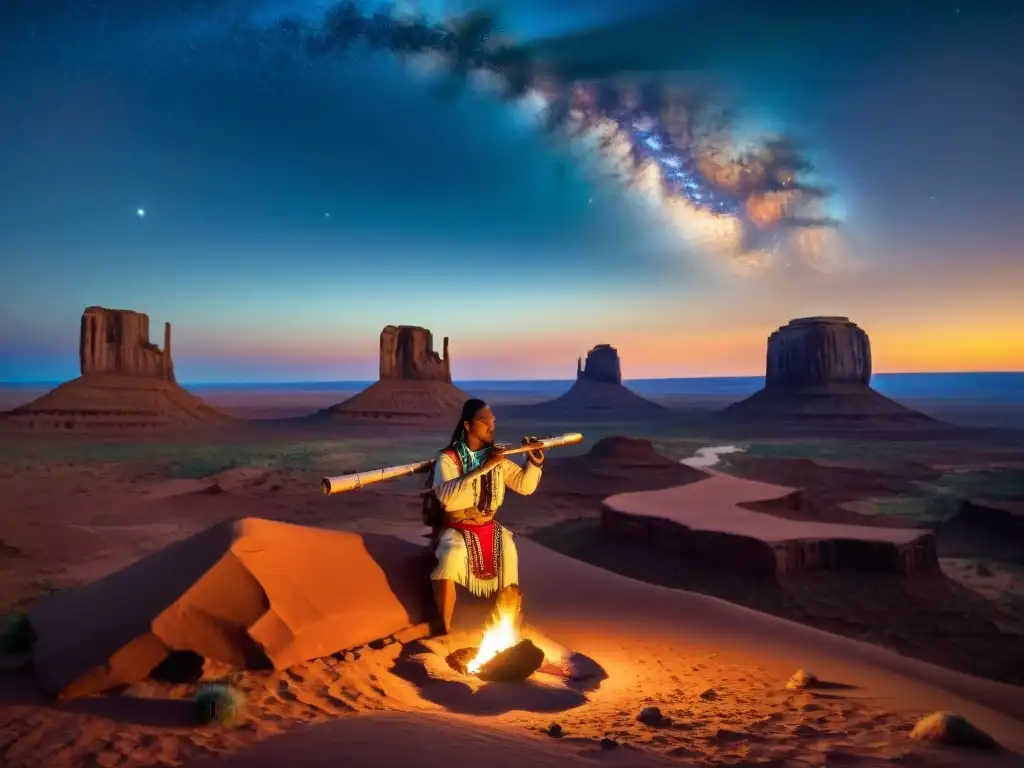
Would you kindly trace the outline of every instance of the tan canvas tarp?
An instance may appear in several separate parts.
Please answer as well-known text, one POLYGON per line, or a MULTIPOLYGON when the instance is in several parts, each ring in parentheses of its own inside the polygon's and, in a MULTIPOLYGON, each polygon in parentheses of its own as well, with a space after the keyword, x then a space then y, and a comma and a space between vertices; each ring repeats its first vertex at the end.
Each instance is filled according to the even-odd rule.
POLYGON ((347 533, 250 518, 222 523, 157 552, 82 588, 57 593, 32 606, 28 613, 37 636, 32 662, 40 683, 48 692, 64 697, 83 696, 142 679, 172 651, 192 651, 204 657, 243 667, 264 655, 278 669, 385 637, 432 618, 429 576, 431 564, 426 547, 391 536, 347 533))

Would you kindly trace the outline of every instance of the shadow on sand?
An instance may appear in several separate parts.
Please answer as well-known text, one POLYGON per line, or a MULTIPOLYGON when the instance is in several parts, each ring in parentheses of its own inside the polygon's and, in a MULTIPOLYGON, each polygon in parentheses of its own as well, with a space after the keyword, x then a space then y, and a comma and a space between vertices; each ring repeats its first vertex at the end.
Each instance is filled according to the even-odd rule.
POLYGON ((55 700, 44 693, 29 669, 3 670, 0 674, 0 706, 16 706, 43 707, 53 711, 97 717, 123 724, 173 729, 195 726, 194 711, 191 699, 121 696, 118 689, 93 697, 64 701, 55 700))
POLYGON ((103 718, 116 723, 162 728, 176 729, 195 725, 194 708, 191 699, 183 699, 116 696, 102 696, 58 703, 53 707, 58 711, 69 712, 103 718))
MULTIPOLYGON (((422 698, 455 713, 489 716, 514 711, 545 713, 561 712, 581 706, 587 701, 587 693, 600 687, 607 674, 598 663, 579 654, 573 654, 572 661, 582 672, 578 679, 570 680, 559 676, 537 673, 524 682, 506 683, 482 683, 474 678, 463 678, 448 666, 445 656, 458 647, 471 645, 469 638, 483 627, 493 606, 493 599, 478 598, 459 587, 452 634, 444 638, 433 638, 406 644, 390 671, 417 688, 422 698), (466 642, 460 644, 459 639, 466 635, 466 642)), ((527 619, 529 615, 528 598, 524 602, 527 619)))
POLYGON ((566 685, 558 677, 543 675, 551 680, 551 685, 534 678, 521 682, 507 683, 485 683, 478 686, 456 679, 456 673, 448 668, 445 659, 423 643, 413 643, 406 646, 395 662, 391 671, 397 676, 415 685, 423 699, 456 713, 484 716, 490 716, 515 711, 543 713, 555 713, 579 707, 587 701, 586 694, 566 685))

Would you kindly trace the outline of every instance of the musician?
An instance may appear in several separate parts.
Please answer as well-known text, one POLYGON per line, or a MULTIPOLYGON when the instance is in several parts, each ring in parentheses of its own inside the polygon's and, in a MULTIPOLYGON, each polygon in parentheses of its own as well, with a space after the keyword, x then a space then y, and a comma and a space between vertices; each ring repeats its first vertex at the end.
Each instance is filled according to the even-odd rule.
MULTIPOLYGON (((504 588, 518 583, 518 557, 512 534, 495 520, 495 514, 503 502, 506 488, 525 496, 531 494, 538 488, 545 456, 542 449, 527 452, 527 464, 521 466, 503 455, 503 451, 494 445, 495 416, 486 403, 478 398, 466 402, 449 444, 436 458, 431 480, 433 493, 428 495, 426 505, 435 511, 425 509, 424 520, 434 528, 437 564, 431 576, 435 599, 445 633, 450 632, 455 603, 455 584, 461 585, 474 594, 487 597, 504 588)), ((524 445, 533 440, 524 438, 524 445)))

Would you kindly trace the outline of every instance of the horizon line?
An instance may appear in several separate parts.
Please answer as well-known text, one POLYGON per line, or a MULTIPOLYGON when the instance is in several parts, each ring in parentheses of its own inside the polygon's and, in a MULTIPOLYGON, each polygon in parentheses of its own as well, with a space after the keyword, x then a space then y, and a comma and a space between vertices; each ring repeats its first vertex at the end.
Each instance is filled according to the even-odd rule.
MULTIPOLYGON (((196 386, 289 385, 302 384, 306 385, 373 384, 380 379, 321 379, 297 380, 276 379, 272 380, 176 380, 181 385, 196 386)), ((957 371, 888 371, 872 373, 872 378, 879 376, 939 376, 992 375, 1003 376, 1024 375, 1024 371, 957 371)), ((765 374, 688 376, 667 376, 657 377, 623 378, 623 383, 635 382, 736 380, 765 379, 765 374)), ((566 378, 511 378, 453 379, 453 384, 510 383, 562 383, 575 381, 576 377, 566 378)), ((0 380, 0 386, 21 386, 61 384, 74 379, 0 380)))

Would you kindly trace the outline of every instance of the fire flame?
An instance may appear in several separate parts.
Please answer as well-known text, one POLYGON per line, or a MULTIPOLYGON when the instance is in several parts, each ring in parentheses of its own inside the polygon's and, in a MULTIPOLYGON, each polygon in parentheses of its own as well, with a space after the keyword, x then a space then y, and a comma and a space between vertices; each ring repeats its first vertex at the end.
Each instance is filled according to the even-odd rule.
POLYGON ((521 597, 517 587, 511 586, 500 593, 489 621, 485 629, 476 655, 467 666, 467 670, 472 674, 478 673, 482 667, 500 653, 518 644, 521 639, 521 597))

